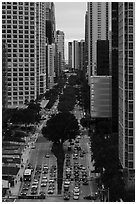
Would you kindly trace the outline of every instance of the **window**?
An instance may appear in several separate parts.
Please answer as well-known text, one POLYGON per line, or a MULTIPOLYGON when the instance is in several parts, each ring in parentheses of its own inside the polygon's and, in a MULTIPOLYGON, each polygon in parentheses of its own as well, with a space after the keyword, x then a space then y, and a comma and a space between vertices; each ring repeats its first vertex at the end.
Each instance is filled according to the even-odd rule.
POLYGON ((129 43, 129 49, 133 49, 133 43, 129 43))
POLYGON ((133 168, 133 162, 129 162, 129 163, 128 167, 131 168, 133 168))
POLYGON ((129 144, 133 144, 133 138, 131 137, 129 137, 129 144))
POLYGON ((129 3, 129 9, 133 9, 133 3, 129 3))
MULTIPOLYGON (((129 65, 133 65, 133 59, 129 59, 129 65)), ((132 67, 132 69, 133 69, 133 68, 132 67)))
POLYGON ((129 128, 133 128, 133 122, 129 121, 129 128))
POLYGON ((133 35, 130 34, 129 37, 129 41, 133 41, 133 35))
POLYGON ((133 113, 129 113, 129 120, 133 120, 133 113))
POLYGON ((133 25, 133 19, 129 19, 129 25, 133 25))

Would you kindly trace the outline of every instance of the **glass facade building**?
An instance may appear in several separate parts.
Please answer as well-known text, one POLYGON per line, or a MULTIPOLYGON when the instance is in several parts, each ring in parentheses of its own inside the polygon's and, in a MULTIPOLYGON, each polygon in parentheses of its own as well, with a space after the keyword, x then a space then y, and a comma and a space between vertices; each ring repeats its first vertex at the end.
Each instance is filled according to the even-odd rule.
POLYGON ((125 170, 127 170, 128 176, 128 181, 134 179, 135 167, 135 125, 134 121, 135 109, 134 99, 135 89, 134 85, 135 83, 135 32, 135 3, 131 2, 126 2, 122 3, 123 2, 119 3, 119 38, 119 54, 118 52, 119 60, 119 157, 122 165, 125 170))

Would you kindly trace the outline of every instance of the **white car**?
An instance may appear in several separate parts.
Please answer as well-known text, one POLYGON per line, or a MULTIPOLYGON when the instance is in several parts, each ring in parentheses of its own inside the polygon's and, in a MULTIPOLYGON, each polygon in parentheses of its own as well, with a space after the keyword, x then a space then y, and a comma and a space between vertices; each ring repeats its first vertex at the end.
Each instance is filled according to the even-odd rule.
POLYGON ((80 192, 74 192, 73 195, 78 196, 79 196, 80 192))
POLYGON ((79 196, 78 195, 74 195, 73 198, 74 200, 78 200, 79 198, 79 196))
POLYGON ((51 179, 50 178, 49 183, 54 183, 54 181, 55 180, 51 179))
POLYGON ((79 192, 80 191, 79 187, 75 186, 73 191, 75 192, 79 192))
POLYGON ((41 183, 41 187, 46 187, 47 185, 47 183, 42 181, 41 183))
POLYGON ((64 184, 68 184, 69 186, 70 182, 69 180, 65 180, 64 183, 64 184))

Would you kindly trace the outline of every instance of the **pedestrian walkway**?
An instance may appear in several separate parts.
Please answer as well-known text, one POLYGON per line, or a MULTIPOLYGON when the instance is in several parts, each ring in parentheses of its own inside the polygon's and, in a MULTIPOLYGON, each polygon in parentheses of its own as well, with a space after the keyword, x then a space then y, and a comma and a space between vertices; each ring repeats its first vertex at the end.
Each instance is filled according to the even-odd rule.
POLYGON ((13 196, 18 196, 21 186, 22 181, 25 168, 25 167, 29 160, 30 150, 31 152, 30 147, 27 147, 27 150, 26 148, 22 155, 21 160, 22 161, 21 164, 20 168, 17 175, 16 174, 15 183, 13 187, 10 187, 12 197, 13 196))

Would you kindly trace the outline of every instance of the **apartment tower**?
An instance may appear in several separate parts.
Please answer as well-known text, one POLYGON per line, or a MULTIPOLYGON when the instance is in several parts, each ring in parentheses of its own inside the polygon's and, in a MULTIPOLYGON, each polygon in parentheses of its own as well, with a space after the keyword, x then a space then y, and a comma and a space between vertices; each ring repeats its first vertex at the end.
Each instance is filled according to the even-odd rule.
POLYGON ((45 15, 46 3, 26 2, 2 2, 2 38, 3 42, 7 44, 8 50, 8 60, 7 69, 8 75, 7 79, 8 87, 8 108, 22 107, 26 99, 29 101, 33 99, 34 101, 38 95, 44 93, 46 90, 46 51, 45 47, 46 39, 46 33, 45 15))

